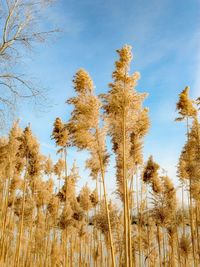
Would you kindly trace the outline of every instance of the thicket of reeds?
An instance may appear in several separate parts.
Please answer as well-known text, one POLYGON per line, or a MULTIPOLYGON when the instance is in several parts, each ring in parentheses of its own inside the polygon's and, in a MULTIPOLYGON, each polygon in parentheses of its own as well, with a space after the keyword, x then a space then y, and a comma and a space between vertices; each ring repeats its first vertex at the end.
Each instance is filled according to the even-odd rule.
POLYGON ((69 121, 63 122, 60 118, 56 118, 53 127, 51 137, 55 142, 59 156, 58 162, 53 162, 50 156, 41 155, 39 144, 29 125, 23 130, 16 121, 7 136, 0 139, 0 266, 13 267, 37 267, 74 266, 84 267, 88 266, 101 267, 105 266, 148 267, 176 267, 200 266, 200 133, 199 110, 200 99, 192 100, 189 95, 189 86, 180 93, 177 103, 177 116, 176 120, 185 123, 186 135, 186 142, 180 154, 180 159, 177 165, 177 176, 179 180, 175 186, 172 181, 156 162, 152 156, 144 163, 143 158, 143 140, 149 129, 150 125, 148 110, 143 103, 148 94, 136 92, 136 88, 140 73, 130 73, 130 66, 132 59, 131 47, 127 45, 117 51, 119 58, 116 62, 108 92, 99 96, 95 95, 93 81, 85 70, 81 69, 74 75, 73 84, 76 96, 67 100, 73 109, 69 121), (85 162, 91 176, 81 190, 77 190, 77 181, 81 179, 76 162, 70 167, 69 160, 71 147, 75 147, 82 151, 87 151, 88 157, 85 162), (108 193, 106 187, 110 155, 107 148, 107 139, 111 140, 112 150, 116 160, 115 194, 121 203, 117 205, 108 193), (90 179, 94 180, 96 187, 89 188, 90 179), (181 197, 177 196, 177 187, 181 188, 181 197))

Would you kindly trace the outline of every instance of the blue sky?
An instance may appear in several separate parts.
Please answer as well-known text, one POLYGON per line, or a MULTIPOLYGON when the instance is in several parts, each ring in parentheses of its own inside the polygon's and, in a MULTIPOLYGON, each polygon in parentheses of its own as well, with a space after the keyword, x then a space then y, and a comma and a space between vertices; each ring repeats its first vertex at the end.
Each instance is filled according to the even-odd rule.
MULTIPOLYGON (((106 92, 108 88, 107 84, 111 81, 111 75, 114 68, 114 63, 117 58, 116 49, 121 48, 125 43, 133 46, 134 60, 131 67, 131 72, 138 71, 142 74, 137 89, 141 92, 149 92, 149 97, 144 103, 150 110, 151 128, 145 140, 144 150, 146 159, 151 153, 160 165, 167 170, 170 176, 175 180, 178 157, 185 140, 185 129, 183 123, 174 122, 176 115, 175 106, 179 93, 186 85, 190 85, 192 98, 200 95, 200 51, 199 47, 200 35, 200 0, 148 0, 129 0, 119 1, 109 0, 105 1, 95 0, 76 1, 70 0, 59 0, 52 9, 47 11, 44 27, 58 27, 63 31, 44 45, 35 47, 34 52, 25 62, 23 66, 33 77, 37 78, 37 83, 48 89, 49 96, 52 102, 52 108, 48 112, 38 113, 28 105, 21 107, 19 115, 23 127, 30 121, 34 132, 41 142, 41 151, 46 154, 51 153, 55 159, 55 145, 50 139, 54 119, 58 116, 65 121, 69 118, 71 108, 65 104, 65 100, 73 95, 72 78, 76 71, 81 67, 85 68, 90 74, 96 86, 96 93, 106 92)), ((82 170, 84 166, 85 153, 77 154, 74 148, 69 150, 69 165, 75 157, 81 170, 82 179, 80 185, 87 181, 89 185, 91 180, 87 176, 87 172, 82 170)), ((114 189, 113 160, 107 176, 107 184, 110 191, 114 189)))

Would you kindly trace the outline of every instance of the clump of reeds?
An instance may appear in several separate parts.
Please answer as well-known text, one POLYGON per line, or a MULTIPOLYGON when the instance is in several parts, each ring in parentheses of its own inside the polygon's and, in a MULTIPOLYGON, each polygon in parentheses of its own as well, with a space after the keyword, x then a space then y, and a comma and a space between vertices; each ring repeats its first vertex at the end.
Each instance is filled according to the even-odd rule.
POLYGON ((105 266, 130 267, 160 267, 175 266, 179 267, 200 266, 200 237, 199 233, 200 219, 200 135, 199 113, 200 97, 196 100, 190 99, 188 86, 180 93, 177 108, 179 115, 177 121, 186 121, 187 137, 186 142, 182 150, 177 168, 177 173, 182 191, 181 204, 177 196, 178 184, 175 188, 174 179, 169 178, 166 171, 161 169, 151 156, 143 164, 143 140, 150 126, 148 109, 143 107, 146 94, 137 92, 136 87, 139 77, 139 73, 130 74, 130 66, 132 59, 131 46, 126 45, 117 51, 119 58, 116 62, 108 92, 96 97, 94 90, 94 84, 88 72, 83 69, 77 71, 73 80, 75 95, 66 102, 73 106, 69 120, 64 122, 59 118, 55 118, 51 137, 55 142, 58 155, 56 161, 52 155, 45 156, 41 154, 39 142, 32 132, 30 125, 21 130, 18 122, 14 124, 6 138, 0 136, 0 266, 19 267, 31 267, 35 266, 54 267, 60 266, 99 267, 105 266), (89 174, 93 181, 92 186, 89 179, 83 186, 83 178, 75 160, 71 167, 71 146, 86 151, 88 156, 84 161, 89 174), (113 199, 114 194, 109 194, 107 190, 107 180, 111 175, 116 177, 116 185, 112 187, 118 202, 113 199), (109 169, 110 145, 115 156, 116 166, 115 174, 109 169))

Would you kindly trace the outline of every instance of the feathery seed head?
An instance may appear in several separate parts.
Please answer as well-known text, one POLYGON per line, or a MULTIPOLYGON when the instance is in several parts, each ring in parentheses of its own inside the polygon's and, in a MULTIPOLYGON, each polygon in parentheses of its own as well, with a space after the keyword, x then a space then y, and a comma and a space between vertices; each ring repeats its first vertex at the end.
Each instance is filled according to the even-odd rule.
POLYGON ((181 117, 176 120, 182 120, 186 117, 195 117, 197 115, 197 111, 193 104, 194 104, 194 100, 193 102, 189 97, 189 92, 190 88, 187 86, 179 95, 179 100, 176 105, 178 112, 181 116, 181 117))
POLYGON ((56 143, 57 147, 58 146, 64 147, 68 145, 68 131, 67 129, 60 118, 56 118, 55 123, 54 121, 54 126, 52 134, 52 139, 54 139, 56 143))
POLYGON ((80 69, 75 75, 73 80, 74 86, 74 88, 76 92, 81 94, 81 93, 85 94, 86 93, 91 93, 93 90, 93 86, 94 88, 93 82, 88 73, 84 69, 80 69))

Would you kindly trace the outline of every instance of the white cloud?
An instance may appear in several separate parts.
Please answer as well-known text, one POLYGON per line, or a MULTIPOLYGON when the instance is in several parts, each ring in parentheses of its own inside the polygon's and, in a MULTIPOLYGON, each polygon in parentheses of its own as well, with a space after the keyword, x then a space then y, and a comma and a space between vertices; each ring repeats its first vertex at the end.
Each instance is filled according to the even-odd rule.
POLYGON ((193 93, 194 97, 199 97, 200 95, 200 48, 197 56, 197 60, 198 64, 197 67, 195 80, 193 93))
POLYGON ((43 147, 53 151, 56 151, 58 149, 54 148, 56 147, 48 143, 41 141, 40 143, 41 147, 43 147))

